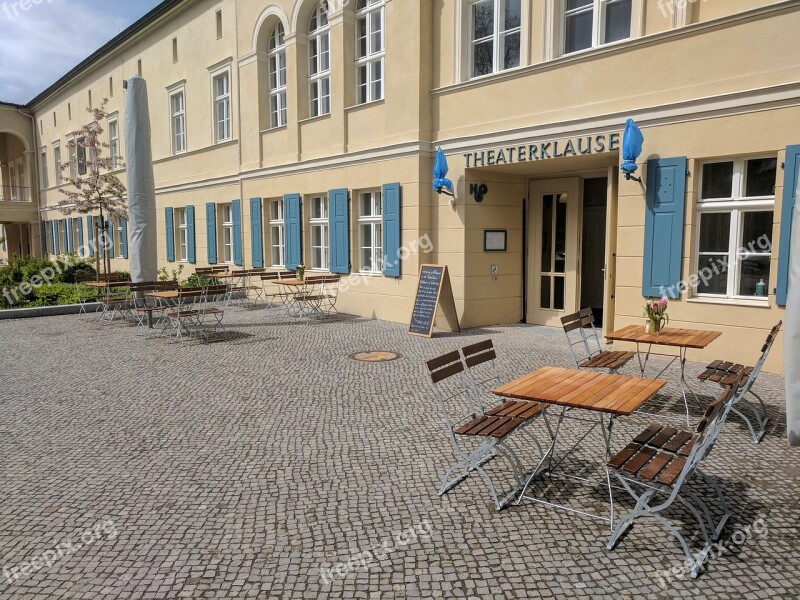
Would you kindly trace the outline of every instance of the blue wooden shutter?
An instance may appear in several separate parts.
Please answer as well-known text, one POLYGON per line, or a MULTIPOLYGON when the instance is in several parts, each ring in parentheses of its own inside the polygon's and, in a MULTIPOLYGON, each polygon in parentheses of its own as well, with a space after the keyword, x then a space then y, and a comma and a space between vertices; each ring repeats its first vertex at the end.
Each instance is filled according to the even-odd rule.
POLYGON ((262 218, 262 202, 261 198, 250 198, 251 241, 252 249, 252 267, 257 268, 264 267, 263 233, 262 218))
POLYGON ((174 232, 174 212, 172 207, 165 207, 165 222, 166 244, 166 253, 168 262, 175 262, 174 232))
POLYGON ((217 249, 216 226, 216 207, 215 203, 206 203, 207 248, 208 252, 208 264, 212 265, 217 263, 217 249))
POLYGON ((122 257, 125 259, 128 259, 128 237, 127 220, 123 219, 120 219, 120 225, 121 229, 120 234, 121 238, 120 242, 121 242, 122 257))
POLYGON ((83 233, 83 221, 80 217, 76 219, 77 236, 76 247, 78 252, 80 256, 84 256, 85 254, 84 238, 83 233))
POLYGON ((334 189, 329 191, 329 230, 330 252, 330 272, 340 274, 348 274, 350 270, 350 229, 348 205, 348 189, 334 189))
POLYGON ((383 275, 391 277, 400 277, 401 273, 400 257, 401 235, 401 188, 399 183, 393 183, 382 186, 382 213, 383 221, 382 225, 383 241, 383 275))
POLYGON ((55 244, 54 227, 57 221, 48 221, 48 230, 49 248, 51 254, 56 255, 57 253, 57 249, 55 244))
POLYGON ((67 245, 69 253, 74 253, 74 236, 72 224, 72 218, 65 219, 65 223, 67 234, 67 245))
POLYGON ((41 251, 43 256, 47 254, 49 246, 48 242, 47 227, 47 222, 44 221, 40 221, 40 229, 41 251))
POLYGON ((680 158, 652 159, 647 162, 647 182, 643 277, 642 292, 644 297, 660 297, 664 295, 674 298, 680 296, 680 283, 684 225, 687 160, 685 156, 680 158))
POLYGON ((288 269, 295 269, 298 265, 302 263, 302 241, 301 218, 301 203, 299 194, 286 194, 284 198, 285 249, 285 267, 288 269))
POLYGON ((54 223, 54 239, 55 241, 54 246, 56 251, 55 254, 60 256, 61 252, 60 236, 61 234, 61 220, 56 220, 54 223))
POLYGON ((195 215, 194 205, 186 205, 186 212, 187 246, 187 259, 190 264, 196 264, 195 215))
POLYGON ((243 266, 242 231, 241 201, 237 199, 232 201, 231 205, 234 251, 234 263, 238 266, 243 266))
POLYGON ((789 287, 789 275, 793 213, 797 198, 797 188, 800 181, 800 145, 787 146, 784 170, 784 180, 781 215, 780 242, 778 259, 777 296, 776 301, 779 306, 785 306, 789 287))
POLYGON ((106 221, 106 230, 108 231, 109 239, 109 257, 114 259, 115 255, 115 236, 116 230, 113 218, 109 217, 106 221))
POLYGON ((94 256, 95 254, 94 235, 93 216, 87 216, 86 219, 88 241, 89 251, 89 256, 94 256))

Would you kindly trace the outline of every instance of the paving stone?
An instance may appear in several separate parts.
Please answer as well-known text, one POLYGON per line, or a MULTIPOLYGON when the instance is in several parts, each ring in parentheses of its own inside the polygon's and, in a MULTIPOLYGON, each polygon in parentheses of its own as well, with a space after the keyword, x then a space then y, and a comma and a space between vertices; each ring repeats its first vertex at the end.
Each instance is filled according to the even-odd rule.
MULTIPOLYGON (((226 313, 228 331, 217 341, 205 344, 141 338, 121 323, 106 327, 71 316, 0 322, 0 479, 3 493, 0 515, 0 568, 10 569, 70 541, 77 550, 10 583, 0 576, 0 598, 397 598, 420 597, 515 598, 798 598, 800 574, 796 453, 786 448, 783 379, 763 373, 756 386, 772 417, 766 440, 756 447, 735 418, 728 422, 705 469, 721 486, 734 513, 722 537, 732 550, 714 558, 697 581, 682 573, 683 555, 672 537, 652 521, 638 522, 613 551, 606 551, 607 524, 530 503, 496 512, 481 478, 473 476, 441 498, 437 493, 440 476, 455 459, 423 364, 426 359, 491 336, 495 343, 504 380, 549 364, 571 365, 560 331, 516 325, 483 328, 426 339, 407 336, 404 325, 346 317, 322 323, 296 323, 280 313, 234 309, 226 313), (356 363, 347 355, 366 350, 392 350, 403 357, 387 363, 356 363), (431 536, 396 545, 397 534, 427 522, 431 536), (82 535, 99 524, 96 536, 77 547, 82 535), (740 545, 731 541, 735 533, 751 528, 740 545), (366 550, 374 555, 366 565, 358 563, 366 550), (332 582, 323 578, 340 564, 332 582)), ((569 503, 609 508, 601 489, 561 482, 541 491, 569 503)), ((646 408, 679 423, 683 411, 674 365, 666 374, 671 383, 646 408)), ((654 417, 636 415, 616 420, 613 445, 621 448, 654 417)), ((577 469, 601 464, 602 440, 591 435, 570 464, 577 469)), ((510 484, 513 476, 502 462, 487 467, 502 482, 510 484)), ((528 462, 534 461, 534 446, 521 439, 515 449, 528 462)), ((566 422, 562 434, 576 438, 582 425, 566 422)), ((618 512, 631 508, 630 502, 616 495, 618 512)), ((690 377, 700 372, 702 364, 687 365, 690 377)), ((681 526, 690 533, 690 518, 681 526)))

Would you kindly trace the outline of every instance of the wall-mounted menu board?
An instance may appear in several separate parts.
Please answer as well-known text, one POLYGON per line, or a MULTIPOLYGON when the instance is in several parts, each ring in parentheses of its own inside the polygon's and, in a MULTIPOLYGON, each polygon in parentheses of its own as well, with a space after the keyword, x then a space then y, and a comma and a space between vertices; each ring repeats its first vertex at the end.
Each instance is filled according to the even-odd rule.
POLYGON ((449 331, 461 332, 456 311, 447 265, 422 265, 414 305, 408 330, 408 334, 431 337, 438 307, 444 315, 449 331))

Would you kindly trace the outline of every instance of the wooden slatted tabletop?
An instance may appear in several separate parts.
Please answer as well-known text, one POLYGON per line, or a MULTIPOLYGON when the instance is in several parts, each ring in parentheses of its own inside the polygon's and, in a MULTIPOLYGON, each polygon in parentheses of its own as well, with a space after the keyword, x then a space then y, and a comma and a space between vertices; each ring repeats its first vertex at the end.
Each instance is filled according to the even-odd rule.
POLYGON ((628 415, 637 409, 665 385, 667 381, 620 375, 553 367, 546 367, 519 378, 493 390, 494 394, 505 397, 622 415, 628 415))
POLYGON ((145 293, 145 297, 150 297, 164 299, 177 299, 179 296, 179 292, 176 290, 166 290, 168 291, 153 292, 149 292, 145 293))
POLYGON ((721 335, 722 332, 666 327, 657 335, 647 334, 643 325, 630 325, 619 330, 606 335, 607 340, 650 344, 698 349, 704 349, 721 335))

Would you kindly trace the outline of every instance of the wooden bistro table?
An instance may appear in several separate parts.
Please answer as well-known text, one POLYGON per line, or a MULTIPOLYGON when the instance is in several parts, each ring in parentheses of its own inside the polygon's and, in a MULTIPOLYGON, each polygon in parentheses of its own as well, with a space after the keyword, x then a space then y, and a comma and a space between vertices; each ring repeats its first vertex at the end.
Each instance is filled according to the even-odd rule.
POLYGON ((696 395, 689 386, 685 376, 685 369, 686 357, 688 349, 704 349, 722 334, 717 331, 711 331, 666 327, 657 334, 647 333, 643 325, 630 325, 605 336, 608 341, 618 341, 635 343, 637 356, 641 375, 644 376, 648 361, 651 355, 664 356, 671 359, 667 364, 655 377, 659 377, 677 360, 680 366, 680 382, 682 397, 685 405, 687 424, 691 425, 686 390, 692 395, 696 403, 700 405, 696 395), (678 355, 670 354, 652 353, 653 345, 672 347, 678 349, 678 355), (646 346, 646 352, 642 353, 642 346, 646 346))
MULTIPOLYGON (((615 417, 629 415, 666 385, 666 381, 646 378, 554 367, 545 367, 492 390, 494 394, 507 398, 545 403, 561 407, 550 447, 526 481, 516 501, 517 506, 524 500, 528 500, 600 520, 608 521, 613 530, 614 518, 614 506, 611 479, 607 464, 611 454, 611 438, 615 417), (526 492, 532 481, 545 470, 551 476, 566 458, 575 451, 584 439, 599 425, 605 444, 604 468, 610 503, 610 516, 602 515, 551 502, 532 496, 527 496, 526 492), (562 422, 566 419, 592 424, 589 428, 554 466, 552 462, 562 422), (568 417, 566 413, 575 409, 590 412, 588 417, 568 417)), ((563 473, 567 477, 583 481, 587 479, 563 473)))
POLYGON ((84 282, 85 286, 104 291, 105 301, 102 306, 102 312, 100 316, 101 320, 107 320, 110 324, 114 319, 118 311, 118 304, 121 305, 126 301, 114 302, 112 307, 110 295, 111 291, 116 288, 127 287, 131 284, 131 281, 98 281, 96 282, 84 282), (110 318, 107 317, 109 310, 111 311, 110 318))

